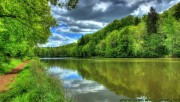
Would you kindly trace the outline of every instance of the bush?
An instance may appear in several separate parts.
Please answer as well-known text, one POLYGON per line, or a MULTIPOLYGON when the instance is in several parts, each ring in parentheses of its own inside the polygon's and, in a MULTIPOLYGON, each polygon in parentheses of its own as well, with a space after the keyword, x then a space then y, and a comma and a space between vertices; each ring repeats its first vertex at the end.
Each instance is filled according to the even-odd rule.
POLYGON ((14 68, 23 62, 21 61, 23 60, 17 59, 11 58, 13 59, 8 60, 10 61, 5 61, 5 62, 0 60, 0 75, 8 72, 13 68, 14 68))

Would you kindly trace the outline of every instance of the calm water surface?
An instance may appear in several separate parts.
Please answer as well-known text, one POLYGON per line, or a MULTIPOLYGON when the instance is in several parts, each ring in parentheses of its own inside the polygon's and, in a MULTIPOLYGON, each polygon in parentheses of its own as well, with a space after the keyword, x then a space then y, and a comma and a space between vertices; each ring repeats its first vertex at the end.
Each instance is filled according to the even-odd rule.
POLYGON ((66 88, 70 94, 71 93, 74 98, 75 102, 120 102, 121 99, 180 99, 180 59, 122 59, 87 59, 65 58, 57 58, 53 59, 49 59, 41 59, 43 63, 47 63, 48 72, 54 75, 63 80, 65 89, 66 88))

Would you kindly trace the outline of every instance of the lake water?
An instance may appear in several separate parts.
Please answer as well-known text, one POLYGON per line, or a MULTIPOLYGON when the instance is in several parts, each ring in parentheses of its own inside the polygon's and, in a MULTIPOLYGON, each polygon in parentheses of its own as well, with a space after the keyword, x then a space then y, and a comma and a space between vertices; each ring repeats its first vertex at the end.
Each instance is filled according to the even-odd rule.
POLYGON ((168 59, 87 59, 65 58, 55 58, 53 59, 41 59, 42 62, 46 63, 48 68, 48 72, 56 76, 61 79, 64 83, 64 87, 67 89, 68 93, 71 93, 75 102, 119 102, 124 99, 127 100, 133 100, 137 99, 142 100, 148 99, 155 100, 171 100, 180 99, 180 59, 166 58, 168 59))

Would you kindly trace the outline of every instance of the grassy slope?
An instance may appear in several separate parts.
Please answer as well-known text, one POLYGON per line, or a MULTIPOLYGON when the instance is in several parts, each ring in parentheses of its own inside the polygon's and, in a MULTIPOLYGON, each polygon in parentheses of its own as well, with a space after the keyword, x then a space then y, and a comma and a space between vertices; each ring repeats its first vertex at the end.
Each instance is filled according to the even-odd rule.
POLYGON ((62 85, 59 80, 50 75, 47 75, 47 74, 42 64, 37 60, 33 60, 26 66, 24 70, 20 73, 16 79, 16 82, 14 83, 10 86, 10 90, 4 93, 1 93, 0 96, 0 102, 63 102, 70 101, 69 99, 68 101, 64 94, 64 90, 62 85))

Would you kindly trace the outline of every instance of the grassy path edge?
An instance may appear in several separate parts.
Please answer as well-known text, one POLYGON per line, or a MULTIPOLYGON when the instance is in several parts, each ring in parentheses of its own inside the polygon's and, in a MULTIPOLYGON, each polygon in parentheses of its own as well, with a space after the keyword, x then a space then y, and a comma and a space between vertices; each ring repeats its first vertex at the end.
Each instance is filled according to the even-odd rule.
POLYGON ((23 71, 19 73, 19 74, 16 78, 16 82, 11 84, 9 90, 3 93, 0 93, 0 102, 70 102, 72 101, 70 97, 67 97, 62 83, 61 81, 52 75, 48 74, 43 63, 41 63, 39 59, 32 59, 28 64, 23 70, 23 71))
POLYGON ((8 90, 8 86, 12 81, 13 83, 14 79, 18 74, 18 73, 22 71, 25 66, 26 66, 29 61, 26 61, 22 63, 13 69, 9 72, 4 75, 1 75, 0 78, 0 84, 1 82, 0 87, 0 92, 2 92, 8 90))

